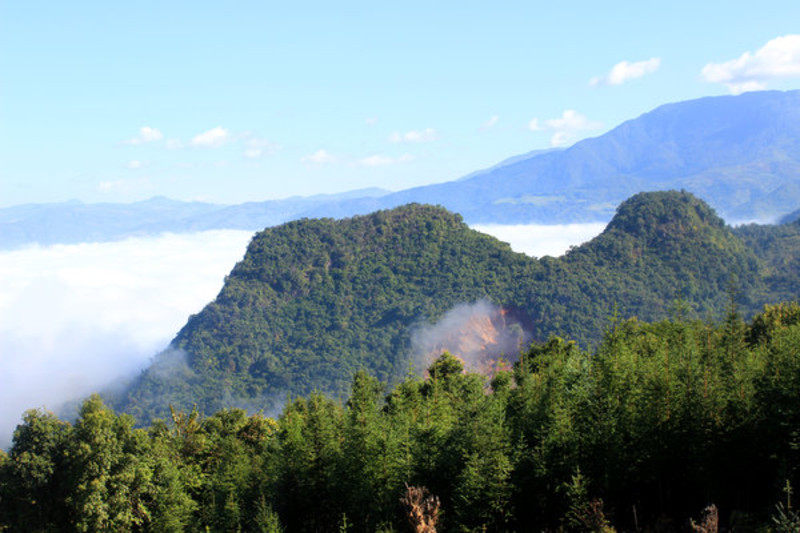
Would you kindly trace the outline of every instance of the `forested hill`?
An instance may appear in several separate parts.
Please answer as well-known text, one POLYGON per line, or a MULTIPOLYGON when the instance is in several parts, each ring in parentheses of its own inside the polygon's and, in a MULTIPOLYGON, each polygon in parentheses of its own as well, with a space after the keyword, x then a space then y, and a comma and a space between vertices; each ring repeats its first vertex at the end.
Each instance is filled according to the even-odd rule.
POLYGON ((523 280, 534 279, 541 265, 494 238, 469 229, 459 216, 437 207, 412 205, 346 220, 319 219, 294 221, 256 234, 241 262, 233 269, 218 297, 180 331, 169 350, 133 387, 123 408, 139 415, 162 413, 168 404, 191 407, 195 402, 205 412, 212 412, 229 401, 240 405, 255 397, 262 404, 283 401, 287 393, 304 394, 316 389, 341 394, 348 390, 353 373, 362 367, 383 381, 408 374, 410 330, 416 325, 440 317, 454 305, 486 299, 510 308, 522 292, 523 280), (189 368, 181 366, 184 355, 189 368))
POLYGON ((688 193, 663 192, 638 194, 622 204, 602 235, 562 257, 538 260, 513 252, 507 244, 468 228, 459 216, 436 206, 412 205, 343 220, 321 219, 296 221, 256 234, 243 260, 233 269, 217 299, 188 321, 172 344, 136 382, 117 406, 146 420, 153 415, 164 415, 169 404, 210 413, 226 405, 269 407, 272 402, 282 402, 288 394, 305 394, 313 390, 344 396, 355 371, 364 368, 381 380, 392 382, 416 368, 426 367, 431 350, 454 349, 446 340, 459 337, 459 329, 482 332, 476 362, 491 364, 501 350, 513 359, 517 352, 498 339, 543 340, 554 334, 567 335, 586 345, 598 343, 613 314, 657 320, 673 312, 704 318, 721 318, 733 294, 745 314, 772 300, 769 288, 760 277, 765 267, 709 207, 688 193))

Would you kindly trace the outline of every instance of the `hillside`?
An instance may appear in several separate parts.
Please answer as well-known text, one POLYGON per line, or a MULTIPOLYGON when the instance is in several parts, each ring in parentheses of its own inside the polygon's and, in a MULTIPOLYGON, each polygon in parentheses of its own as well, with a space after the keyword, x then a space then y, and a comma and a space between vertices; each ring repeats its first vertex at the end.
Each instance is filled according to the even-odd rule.
POLYGON ((567 334, 585 342, 598 340, 615 310, 622 317, 636 316, 647 321, 660 320, 672 313, 679 312, 702 318, 719 318, 729 304, 731 290, 736 290, 736 303, 749 313, 757 311, 765 303, 772 301, 761 279, 761 265, 756 256, 706 204, 688 193, 656 192, 635 195, 620 205, 615 216, 604 231, 592 241, 573 249, 561 258, 545 258, 540 262, 546 269, 545 277, 530 291, 534 298, 525 305, 548 334, 567 334))
POLYGON ((795 221, 778 225, 762 225, 752 224, 740 226, 734 229, 735 234, 757 255, 762 263, 762 274, 767 292, 774 301, 797 301, 800 284, 800 221, 795 221))
POLYGON ((458 343, 441 344, 454 331, 480 328, 498 337, 476 341, 475 365, 488 365, 502 355, 513 359, 519 350, 508 350, 508 341, 546 340, 552 334, 568 334, 584 345, 598 343, 613 313, 650 320, 664 318, 673 310, 702 318, 723 316, 732 287, 739 291, 738 302, 748 314, 772 299, 760 277, 760 261, 708 206, 686 192, 643 193, 624 202, 604 233, 561 258, 537 260, 511 251, 508 245, 468 228, 461 218, 440 207, 412 205, 343 220, 301 220, 265 230, 254 237, 243 260, 232 271, 217 299, 188 321, 168 349, 117 404, 141 418, 165 414, 168 404, 211 412, 227 405, 268 407, 283 401, 287 394, 305 394, 314 390, 344 396, 354 372, 364 368, 383 381, 394 382, 412 369, 426 368, 425 354, 443 348, 458 352, 458 343))
POLYGON ((410 331, 414 326, 439 317, 456 304, 487 299, 510 307, 516 299, 516 279, 532 277, 539 265, 494 239, 469 229, 458 216, 436 207, 412 205, 342 221, 327 219, 297 221, 263 231, 254 237, 243 260, 233 269, 217 299, 187 323, 173 342, 173 348, 186 353, 189 373, 187 381, 162 380, 154 372, 146 373, 131 394, 129 408, 163 408, 165 404, 153 394, 168 393, 173 403, 184 405, 198 401, 204 411, 220 407, 220 391, 239 401, 267 396, 266 400, 282 401, 287 393, 304 394, 316 389, 342 394, 347 388, 353 373, 363 367, 384 381, 408 373, 410 331))

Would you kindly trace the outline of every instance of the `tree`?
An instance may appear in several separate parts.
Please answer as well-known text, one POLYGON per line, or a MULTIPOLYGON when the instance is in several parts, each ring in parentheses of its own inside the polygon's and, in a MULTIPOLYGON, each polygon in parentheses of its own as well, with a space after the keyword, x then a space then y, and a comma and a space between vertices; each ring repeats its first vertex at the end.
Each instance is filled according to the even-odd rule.
POLYGON ((69 458, 68 479, 70 489, 66 500, 76 530, 81 532, 98 531, 131 531, 146 526, 150 520, 150 510, 145 503, 153 498, 152 469, 147 463, 149 444, 145 431, 133 429, 134 419, 127 415, 117 416, 106 406, 98 395, 93 395, 82 404, 67 453, 69 458))
POLYGON ((28 410, 23 417, 23 423, 16 427, 10 452, 0 463, 0 525, 5 521, 10 529, 37 532, 61 530, 66 512, 63 501, 64 480, 62 474, 65 448, 71 437, 72 429, 70 425, 59 420, 53 413, 41 410, 28 410))

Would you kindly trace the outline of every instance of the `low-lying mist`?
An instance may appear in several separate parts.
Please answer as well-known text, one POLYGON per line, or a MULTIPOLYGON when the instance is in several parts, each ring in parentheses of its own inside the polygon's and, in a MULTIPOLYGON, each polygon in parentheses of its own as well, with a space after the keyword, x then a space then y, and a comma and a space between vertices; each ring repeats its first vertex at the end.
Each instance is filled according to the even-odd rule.
POLYGON ((191 314, 198 311, 216 296, 226 275, 243 255, 252 233, 244 231, 212 231, 186 235, 166 235, 107 243, 36 247, 0 253, 0 373, 3 385, 0 389, 0 447, 7 448, 16 425, 25 409, 43 407, 56 411, 64 404, 105 388, 115 381, 130 378, 142 369, 156 353, 165 347, 191 314))

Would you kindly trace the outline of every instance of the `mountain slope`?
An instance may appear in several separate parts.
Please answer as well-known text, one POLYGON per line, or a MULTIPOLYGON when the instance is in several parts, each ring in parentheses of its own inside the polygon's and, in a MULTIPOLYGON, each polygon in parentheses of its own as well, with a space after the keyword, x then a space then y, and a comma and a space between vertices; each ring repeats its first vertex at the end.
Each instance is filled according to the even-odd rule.
POLYGON ((779 225, 760 225, 752 224, 740 226, 734 229, 735 234, 758 256, 762 263, 762 274, 765 285, 765 289, 773 301, 797 301, 800 296, 798 289, 800 285, 800 219, 779 225))
POLYGON ((766 296, 761 277, 762 266, 757 257, 724 223, 709 206, 690 194, 670 191, 637 194, 620 205, 614 218, 600 235, 588 243, 571 251, 557 262, 568 271, 575 282, 567 285, 581 290, 572 292, 574 299, 564 306, 565 312, 576 314, 568 332, 577 327, 583 338, 597 338, 599 332, 581 330, 580 316, 585 310, 604 302, 607 310, 617 307, 622 316, 634 315, 649 321, 663 319, 677 304, 685 306, 695 317, 720 317, 720 312, 728 306, 731 290, 739 291, 738 304, 751 313, 772 299, 759 300, 766 296))
MULTIPOLYGON (((315 389, 337 395, 346 394, 353 373, 363 367, 387 382, 407 374, 410 364, 424 368, 420 353, 445 347, 458 351, 459 328, 483 331, 468 344, 486 344, 479 350, 497 347, 512 359, 516 354, 497 338, 479 339, 503 329, 519 342, 531 338, 543 340, 554 334, 568 335, 584 343, 598 342, 614 313, 651 320, 665 317, 679 298, 698 316, 722 317, 732 282, 741 291, 744 310, 758 309, 766 292, 759 277, 759 261, 708 206, 686 192, 639 194, 620 206, 618 214, 602 235, 562 257, 538 260, 513 252, 507 245, 468 228, 459 217, 439 207, 411 205, 344 220, 299 220, 256 234, 243 260, 232 271, 217 299, 188 321, 165 354, 138 381, 118 405, 144 419, 155 414, 164 415, 168 404, 211 412, 226 405, 269 405, 290 394, 305 394, 315 389), (486 307, 479 317, 475 301, 486 307), (456 338, 452 346, 439 339, 456 338)), ((486 363, 502 353, 481 353, 486 363)))
POLYGON ((184 405, 197 401, 205 411, 220 408, 220 390, 238 399, 264 395, 305 394, 317 388, 336 393, 346 391, 354 371, 363 367, 385 381, 408 372, 410 329, 427 319, 436 319, 457 303, 487 299, 512 307, 516 279, 530 277, 538 265, 499 241, 469 229, 458 216, 432 206, 409 205, 398 209, 340 221, 326 219, 297 221, 265 230, 254 237, 243 260, 233 269, 217 299, 186 324, 173 343, 175 349, 187 353, 189 381, 163 385, 158 372, 146 374, 131 395, 132 407, 148 411, 165 405, 150 405, 152 394, 169 396, 172 403, 184 405))

